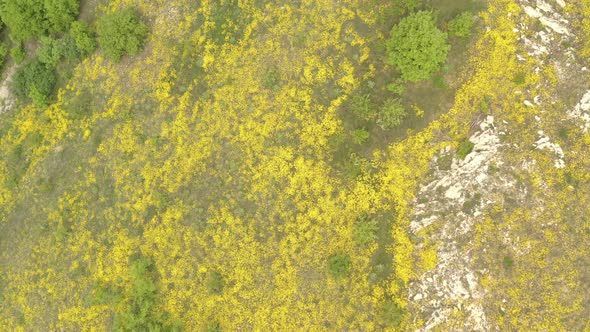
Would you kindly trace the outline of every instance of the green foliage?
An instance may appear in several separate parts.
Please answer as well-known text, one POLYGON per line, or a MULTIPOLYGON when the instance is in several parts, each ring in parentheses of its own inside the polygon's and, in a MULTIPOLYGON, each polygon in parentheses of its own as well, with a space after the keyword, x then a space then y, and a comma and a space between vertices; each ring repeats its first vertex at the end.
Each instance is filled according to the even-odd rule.
POLYGON ((111 14, 107 14, 99 18, 97 25, 98 43, 106 56, 115 61, 119 61, 122 56, 126 54, 133 55, 137 54, 142 48, 145 42, 149 32, 149 28, 142 20, 139 14, 134 8, 129 7, 120 11, 111 14))
POLYGON ((8 50, 5 44, 4 43, 0 43, 0 68, 2 68, 4 64, 6 55, 8 54, 8 50))
POLYGON ((42 108, 47 107, 48 103, 48 95, 46 95, 42 92, 35 86, 32 86, 28 96, 33 102, 33 103, 42 108))
POLYGON ((13 90, 16 96, 22 100, 25 100, 29 97, 33 98, 36 103, 40 106, 45 106, 47 99, 51 94, 56 80, 55 70, 42 63, 38 59, 19 67, 13 78, 13 90))
POLYGON ((365 95, 353 95, 351 102, 351 108, 352 112, 361 118, 368 120, 374 118, 374 110, 370 93, 365 95))
POLYGON ((59 40, 44 36, 40 38, 41 42, 41 46, 37 53, 37 57, 39 61, 51 67, 55 67, 59 62, 64 55, 62 45, 59 40))
POLYGON ((386 44, 387 52, 387 61, 399 70, 403 79, 409 81, 418 81, 426 79, 434 72, 440 68, 441 64, 445 62, 450 47, 447 41, 448 37, 446 33, 441 31, 436 27, 434 18, 432 12, 421 11, 410 15, 402 19, 399 24, 393 27, 390 37, 386 44))
POLYGON ((10 49, 10 54, 12 58, 16 64, 21 64, 24 60, 26 56, 25 50, 23 46, 20 43, 10 49))
POLYGON ((44 0, 45 10, 45 17, 49 24, 50 30, 52 32, 64 32, 68 30, 71 24, 79 14, 79 0, 44 0))
POLYGON ((458 148, 457 151, 457 157, 461 159, 465 159, 465 158, 468 154, 472 152, 474 145, 474 144, 467 139, 465 139, 460 143, 458 148))
POLYGON ((377 236, 378 225, 377 221, 373 219, 369 219, 367 215, 362 215, 364 216, 359 217, 353 226, 353 238, 358 244, 362 245, 366 245, 376 240, 377 236))
POLYGON ((349 255, 341 254, 337 254, 329 257, 328 262, 328 271, 330 275, 334 278, 339 279, 347 277, 350 274, 352 266, 352 262, 349 255))
POLYGON ((77 47, 82 54, 89 54, 93 52, 96 48, 96 39, 94 33, 88 24, 84 21, 74 21, 71 25, 70 30, 70 34, 74 40, 77 47))
POLYGON ((22 41, 49 34, 64 32, 79 13, 79 0, 11 0, 9 1, 3 1, 0 5, 0 16, 9 28, 11 35, 15 40, 22 41))
POLYGON ((449 35, 458 37, 465 38, 471 35, 472 29, 475 21, 474 16, 471 12, 466 11, 458 15, 448 23, 448 31, 449 35))
POLYGON ((0 16, 2 20, 10 29, 11 36, 17 40, 27 40, 33 37, 41 36, 46 33, 48 27, 44 15, 44 7, 43 0, 13 0, 9 1, 2 1, 0 8, 0 16))
POLYGON ((389 327, 396 327, 400 325, 404 318, 405 314, 405 310, 397 304, 391 301, 387 301, 384 305, 382 310, 381 317, 383 324, 389 327))
POLYGON ((60 40, 60 48, 62 57, 66 60, 72 62, 77 61, 79 58, 81 53, 75 42, 74 38, 69 34, 65 34, 60 40))
POLYGON ((388 98, 380 108, 378 115, 377 123, 381 128, 385 130, 394 128, 399 126, 403 120, 407 115, 407 113, 399 98, 388 98))
POLYGON ((223 292, 224 286, 225 285, 224 280, 221 274, 215 271, 214 271, 210 273, 208 278, 207 285, 209 292, 213 294, 220 294, 223 292))
POLYGON ((361 144, 365 143, 368 139, 370 135, 368 131, 364 128, 358 128, 353 131, 353 141, 357 144, 361 144))

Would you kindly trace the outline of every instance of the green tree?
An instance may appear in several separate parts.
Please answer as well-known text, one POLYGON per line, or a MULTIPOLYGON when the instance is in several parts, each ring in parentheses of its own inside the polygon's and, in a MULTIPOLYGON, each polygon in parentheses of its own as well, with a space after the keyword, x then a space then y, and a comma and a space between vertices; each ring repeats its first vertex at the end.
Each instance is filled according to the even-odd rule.
POLYGON ((51 67, 49 67, 38 60, 34 60, 19 68, 14 75, 12 85, 13 90, 16 96, 22 100, 26 100, 27 98, 31 98, 40 106, 44 106, 47 102, 48 97, 51 95, 56 79, 55 70, 51 67))
POLYGON ((9 27, 12 38, 19 41, 22 41, 49 34, 64 32, 68 29, 71 23, 79 13, 79 0, 0 0, 0 16, 5 24, 9 27))
POLYGON ((68 30, 71 24, 79 14, 79 0, 44 0, 45 18, 47 21, 50 32, 64 32, 68 30))
POLYGON ((95 36, 89 25, 84 21, 74 21, 71 25, 70 30, 70 34, 74 40, 77 47, 82 54, 89 54, 93 52, 96 48, 96 41, 95 36))
POLYGON ((44 14, 44 7, 43 0, 2 0, 0 6, 0 16, 2 20, 10 29, 11 36, 17 40, 26 40, 45 34, 48 27, 44 14))
POLYGON ((55 67, 61 59, 63 55, 63 50, 60 41, 52 38, 43 36, 40 40, 41 40, 41 46, 37 52, 37 57, 39 61, 51 67, 55 67))
POLYGON ((126 54, 135 55, 140 51, 144 44, 149 32, 148 26, 142 21, 140 16, 136 10, 132 8, 127 8, 115 13, 104 15, 98 21, 97 29, 98 37, 98 42, 105 55, 115 61, 119 61, 122 56, 126 54))
POLYGON ((410 81, 418 81, 426 79, 435 71, 440 68, 441 64, 446 60, 449 49, 448 38, 447 33, 441 31, 436 27, 434 18, 432 12, 420 11, 404 18, 392 29, 390 37, 386 44, 387 52, 387 61, 399 70, 403 79, 410 81))

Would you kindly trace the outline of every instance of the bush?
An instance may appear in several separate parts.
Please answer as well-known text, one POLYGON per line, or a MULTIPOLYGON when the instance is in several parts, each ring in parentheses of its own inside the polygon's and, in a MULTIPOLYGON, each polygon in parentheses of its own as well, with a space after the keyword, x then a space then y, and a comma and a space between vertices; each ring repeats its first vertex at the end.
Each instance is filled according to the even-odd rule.
POLYGON ((366 245, 376 240, 377 236, 376 234, 378 230, 378 224, 376 220, 370 219, 366 216, 361 216, 355 223, 353 227, 353 238, 358 244, 362 245, 366 245))
POLYGON ((397 80, 387 85, 387 90, 395 94, 402 95, 405 91, 405 86, 401 80, 397 80))
POLYGON ((93 53, 96 48, 96 41, 95 36, 89 25, 83 21, 76 21, 71 24, 70 30, 70 34, 74 40, 76 45, 80 52, 85 55, 93 53))
POLYGON ((358 128, 353 131, 353 138, 354 142, 358 144, 362 144, 366 142, 368 139, 370 134, 369 133, 365 128, 358 128))
POLYGON ((393 27, 390 37, 386 44, 387 52, 387 61, 399 70, 403 79, 410 81, 418 81, 426 79, 434 72, 440 68, 441 64, 445 62, 450 47, 447 40, 448 38, 447 34, 441 31, 436 27, 434 18, 431 12, 421 11, 403 18, 400 23, 393 27))
POLYGON ((470 12, 463 12, 457 16, 452 20, 448 24, 448 31, 450 35, 458 37, 463 38, 470 36, 474 23, 474 15, 470 12))
POLYGON ((330 275, 334 278, 339 279, 346 277, 350 274, 351 266, 352 268, 352 263, 351 259, 349 255, 338 254, 331 256, 328 260, 328 271, 330 275))
POLYGON ((207 286, 210 293, 215 294, 220 294, 223 292, 224 286, 224 280, 221 274, 217 272, 211 272, 208 278, 207 286))
POLYGON ((280 82, 281 76, 280 78, 280 73, 277 67, 273 66, 268 69, 264 75, 263 80, 263 86, 270 89, 274 89, 273 90, 277 88, 280 82))
POLYGON ((135 55, 140 51, 148 35, 149 30, 147 25, 141 20, 140 16, 136 10, 132 8, 127 8, 118 12, 104 15, 99 19, 97 24, 98 42, 106 56, 115 61, 119 61, 122 56, 126 54, 135 55))
POLYGON ((458 148, 457 151, 457 157, 460 159, 465 159, 466 156, 471 153, 474 147, 474 144, 467 139, 465 139, 460 143, 458 148))
POLYGON ((399 126, 403 120, 407 115, 407 113, 401 102, 401 100, 396 98, 387 99, 381 107, 378 116, 377 123, 381 128, 385 130, 394 128, 399 126))
POLYGON ((10 53, 12 58, 16 64, 20 65, 24 60, 26 56, 26 54, 24 48, 21 43, 11 48, 10 53))
POLYGON ((47 99, 51 94, 56 80, 56 77, 54 69, 47 66, 38 60, 35 60, 19 68, 14 75, 13 80, 13 91, 18 98, 25 100, 28 98, 32 98, 40 106, 45 106, 47 99))
POLYGON ((466 159, 464 158, 473 151, 473 147, 476 146, 472 143, 467 138, 459 143, 459 147, 457 149, 457 158, 462 159, 466 159))
POLYGON ((352 112, 361 118, 368 120, 373 118, 374 114, 373 104, 372 103, 370 93, 365 95, 355 95, 352 97, 351 106, 352 112))
POLYGON ((18 41, 22 41, 52 33, 57 33, 66 31, 79 12, 79 0, 12 0, 8 1, 3 1, 0 5, 0 16, 4 22, 10 29, 12 37, 18 41))

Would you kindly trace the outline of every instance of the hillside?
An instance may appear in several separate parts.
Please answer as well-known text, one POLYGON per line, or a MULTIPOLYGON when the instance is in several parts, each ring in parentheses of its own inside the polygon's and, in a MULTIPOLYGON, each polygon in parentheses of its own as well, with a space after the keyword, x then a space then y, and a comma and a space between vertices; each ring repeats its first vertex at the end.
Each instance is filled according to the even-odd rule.
POLYGON ((0 1, 2 74, 0 120, 0 331, 590 331, 590 4, 587 0, 315 0, 293 1, 233 0, 19 0, 0 1))

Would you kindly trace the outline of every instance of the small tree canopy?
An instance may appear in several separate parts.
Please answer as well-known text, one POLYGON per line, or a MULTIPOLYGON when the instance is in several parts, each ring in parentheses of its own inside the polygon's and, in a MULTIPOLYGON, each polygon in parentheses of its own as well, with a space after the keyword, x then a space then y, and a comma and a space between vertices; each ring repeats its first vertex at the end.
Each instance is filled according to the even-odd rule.
POLYGON ((82 21, 76 21, 71 24, 70 30, 70 34, 74 40, 77 47, 81 53, 85 54, 89 54, 93 52, 96 48, 96 42, 94 34, 90 27, 86 22, 82 21))
POLYGON ((79 0, 0 0, 0 16, 2 20, 10 29, 11 36, 16 40, 22 41, 49 34, 57 33, 66 31, 79 13, 79 0))
POLYGON ((447 41, 448 37, 446 33, 441 31, 436 27, 434 18, 431 12, 421 11, 410 15, 401 20, 399 24, 392 29, 390 38, 387 42, 387 61, 399 70, 403 79, 409 81, 419 81, 429 78, 432 73, 437 70, 446 59, 450 47, 447 41))
POLYGON ((126 54, 135 55, 140 51, 144 44, 149 32, 148 26, 141 20, 140 16, 136 10, 132 8, 127 8, 118 12, 102 16, 98 21, 97 31, 99 44, 105 55, 115 61, 119 61, 122 56, 126 54))
POLYGON ((56 77, 54 69, 45 65, 38 60, 35 60, 27 64, 18 68, 13 78, 13 88, 15 95, 21 99, 31 98, 38 104, 41 106, 46 103, 47 98, 51 95, 56 79, 56 77))

